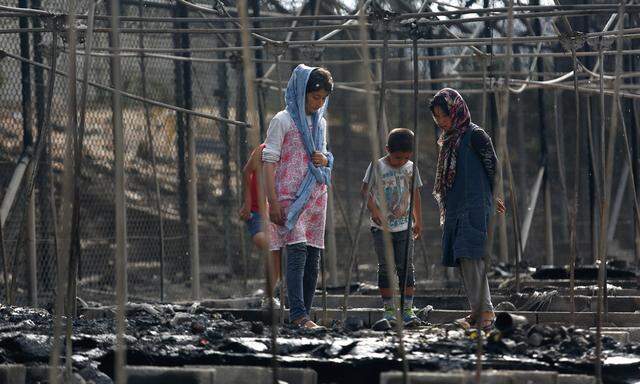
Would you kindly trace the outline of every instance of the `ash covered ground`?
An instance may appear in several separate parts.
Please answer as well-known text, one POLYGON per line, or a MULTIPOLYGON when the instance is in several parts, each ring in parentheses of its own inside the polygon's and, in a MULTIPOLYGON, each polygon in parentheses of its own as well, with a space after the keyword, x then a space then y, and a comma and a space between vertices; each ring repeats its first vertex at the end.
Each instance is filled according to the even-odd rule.
MULTIPOLYGON (((270 327, 260 322, 243 321, 200 305, 144 304, 129 303, 127 307, 127 362, 131 365, 179 366, 184 365, 248 365, 269 366, 271 362, 270 327)), ((394 331, 380 332, 362 328, 359 320, 347 318, 347 329, 338 324, 323 330, 302 330, 287 326, 279 327, 278 342, 279 361, 282 366, 314 368, 318 373, 320 383, 377 383, 381 371, 402 369, 394 331)), ((508 331, 492 331, 484 341, 484 368, 531 370, 553 370, 565 373, 594 374, 595 337, 589 331, 558 326, 522 325, 508 331)), ((475 369, 477 341, 473 332, 465 331, 450 324, 424 326, 405 330, 405 346, 412 370, 448 371, 455 369, 475 369)), ((17 363, 29 366, 48 364, 52 343, 52 315, 45 309, 0 306, 0 363, 17 363)), ((73 366, 88 382, 109 383, 113 374, 115 331, 115 309, 110 307, 80 309, 80 318, 74 322, 73 351, 73 366)), ((621 345, 609 337, 603 337, 605 383, 633 383, 640 379, 640 344, 621 345)))

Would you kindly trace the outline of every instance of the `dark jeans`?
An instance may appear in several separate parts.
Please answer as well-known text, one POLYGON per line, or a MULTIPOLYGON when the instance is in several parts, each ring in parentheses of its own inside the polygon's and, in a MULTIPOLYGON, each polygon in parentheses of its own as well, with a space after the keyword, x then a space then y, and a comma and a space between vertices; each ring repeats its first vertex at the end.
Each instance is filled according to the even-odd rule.
MULTIPOLYGON (((410 243, 409 250, 409 258, 406 257, 407 247, 407 230, 399 232, 391 232, 391 236, 393 248, 393 255, 396 266, 396 272, 399 282, 400 291, 404 285, 404 264, 406 259, 408 259, 407 284, 407 288, 415 287, 415 274, 413 260, 413 248, 414 244, 413 237, 410 233, 409 238, 410 243)), ((379 288, 390 288, 389 283, 388 270, 385 258, 385 251, 383 235, 383 231, 377 228, 371 228, 374 244, 374 248, 378 258, 378 284, 379 288)))
POLYGON ((320 249, 306 245, 306 243, 295 244, 287 245, 287 267, 286 276, 288 300, 290 309, 290 321, 297 320, 301 318, 309 318, 316 286, 319 268, 320 249))

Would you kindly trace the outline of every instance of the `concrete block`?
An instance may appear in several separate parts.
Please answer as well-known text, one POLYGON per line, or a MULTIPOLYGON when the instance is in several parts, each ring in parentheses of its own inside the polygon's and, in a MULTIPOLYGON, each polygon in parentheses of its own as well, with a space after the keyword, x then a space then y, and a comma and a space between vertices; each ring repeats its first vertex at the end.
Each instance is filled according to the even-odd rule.
MULTIPOLYGON (((216 384, 242 384, 246 383, 257 384, 272 384, 272 372, 269 367, 249 366, 230 366, 217 365, 213 366, 191 366, 194 368, 208 368, 216 370, 216 384)), ((289 368, 279 367, 278 371, 279 375, 278 378, 282 383, 297 384, 317 384, 317 374, 313 369, 293 368, 289 368)))
MULTIPOLYGON (((50 369, 48 365, 40 364, 42 365, 31 365, 26 367, 26 374, 25 383, 33 383, 48 382, 49 379, 50 369)), ((108 376, 96 370, 97 374, 92 378, 94 383, 99 384, 114 383, 108 376)), ((82 384, 87 382, 87 378, 83 375, 75 372, 72 377, 72 381, 68 384, 82 384)), ((65 377, 65 367, 60 365, 58 373, 59 381, 65 381, 61 378, 65 377)))
MULTIPOLYGON (((375 318, 374 323, 378 319, 382 317, 382 310, 377 309, 373 310, 365 308, 354 308, 348 310, 348 316, 360 319, 363 321, 365 327, 370 327, 372 323, 372 319, 375 318)), ((342 310, 338 309, 327 309, 327 320, 330 324, 332 320, 341 320, 342 316, 342 310)), ((323 312, 322 308, 314 308, 311 314, 311 317, 314 322, 319 323, 323 320, 323 312)))
POLYGON ((26 368, 24 365, 10 364, 4 364, 0 366, 0 384, 24 384, 26 377, 26 368))
MULTIPOLYGON (((563 312, 567 311, 567 308, 570 308, 570 297, 566 296, 557 296, 552 298, 548 306, 545 306, 545 311, 559 312, 563 312)), ((595 300, 590 297, 580 295, 576 295, 575 298, 576 312, 590 311, 592 304, 595 300)))
POLYGON ((558 374, 557 384, 596 384, 596 378, 591 376, 583 375, 558 374))
POLYGON ((280 379, 291 384, 317 384, 318 378, 317 372, 313 369, 301 368, 279 368, 279 379, 280 379))
POLYGON ((245 383, 258 384, 267 384, 272 383, 272 373, 270 369, 265 367, 245 366, 216 366, 216 373, 220 379, 218 380, 218 384, 241 384, 245 383))
MULTIPOLYGON (((602 331, 604 332, 617 331, 624 332, 628 333, 629 337, 628 342, 640 342, 640 327, 602 327, 602 331)), ((590 331, 595 333, 596 329, 595 327, 591 327, 590 331)))
POLYGON ((620 327, 637 327, 640 322, 640 312, 609 312, 607 319, 607 325, 611 326, 620 327))
MULTIPOLYGON (((49 365, 33 365, 26 367, 26 382, 30 383, 34 382, 47 381, 49 378, 49 365)), ((64 367, 60 367, 61 373, 64 367)))
POLYGON ((260 307, 261 298, 247 297, 249 298, 223 299, 212 299, 202 300, 200 303, 201 306, 207 308, 213 308, 218 309, 223 308, 256 308, 260 307))
MULTIPOLYGON (((559 324, 566 325, 568 320, 571 315, 566 312, 537 312, 537 324, 559 324)), ((575 312, 576 326, 581 327, 588 327, 595 326, 596 322, 595 315, 593 312, 575 312)))
MULTIPOLYGON (((270 313, 268 311, 260 309, 218 309, 210 308, 211 313, 218 313, 222 314, 227 313, 233 315, 237 319, 248 321, 260 321, 266 323, 270 323, 271 319, 270 313)), ((288 319, 289 314, 289 310, 287 308, 284 312, 285 319, 288 319)), ((277 310, 278 317, 280 313, 280 310, 277 310)))
MULTIPOLYGON (((607 300, 608 310, 611 312, 634 312, 640 309, 640 297, 634 296, 621 296, 615 297, 608 297, 607 300)), ((593 312, 597 311, 597 299, 592 300, 591 309, 593 312)))
MULTIPOLYGON (((558 375, 557 372, 536 371, 505 371, 487 370, 482 373, 481 384, 557 384, 558 375)), ((410 372, 411 383, 416 384, 475 384, 475 373, 471 371, 454 371, 450 372, 410 372)), ((402 372, 383 372, 380 377, 380 384, 402 384, 402 372)))
POLYGON ((216 379, 216 369, 208 368, 180 367, 165 367, 143 366, 126 366, 127 384, 145 384, 149 383, 160 384, 173 384, 177 383, 184 384, 210 384, 219 383, 216 379))
POLYGON ((616 341, 624 345, 630 344, 629 343, 630 338, 629 336, 629 332, 623 331, 603 331, 602 334, 603 338, 605 336, 610 337, 616 341))

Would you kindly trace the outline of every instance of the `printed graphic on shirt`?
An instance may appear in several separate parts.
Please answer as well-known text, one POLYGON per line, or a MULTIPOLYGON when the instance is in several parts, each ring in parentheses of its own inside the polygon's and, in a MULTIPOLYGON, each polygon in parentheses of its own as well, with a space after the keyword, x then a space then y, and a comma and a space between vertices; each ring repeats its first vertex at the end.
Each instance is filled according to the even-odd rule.
MULTIPOLYGON (((384 158, 377 161, 377 170, 369 182, 371 167, 368 168, 363 181, 369 184, 369 191, 374 197, 379 208, 381 208, 380 199, 376 183, 378 178, 380 179, 388 211, 387 219, 391 232, 401 231, 407 229, 409 216, 409 208, 411 193, 411 187, 413 167, 413 163, 410 161, 400 168, 391 167, 384 158)), ((415 184, 416 188, 421 187, 422 183, 419 172, 416 168, 416 177, 415 184)), ((375 227, 380 227, 372 221, 371 225, 375 227)))

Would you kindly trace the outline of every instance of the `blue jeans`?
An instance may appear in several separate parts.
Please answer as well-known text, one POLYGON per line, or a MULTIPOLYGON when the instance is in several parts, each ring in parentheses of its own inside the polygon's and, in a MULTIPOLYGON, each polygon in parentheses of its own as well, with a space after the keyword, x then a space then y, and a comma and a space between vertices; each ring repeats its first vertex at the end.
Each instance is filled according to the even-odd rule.
POLYGON ((316 286, 319 268, 320 249, 306 245, 306 243, 295 244, 287 245, 287 269, 286 274, 288 301, 290 308, 290 320, 292 321, 304 318, 309 318, 316 286))

